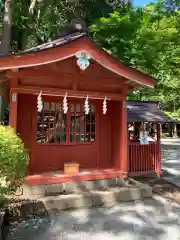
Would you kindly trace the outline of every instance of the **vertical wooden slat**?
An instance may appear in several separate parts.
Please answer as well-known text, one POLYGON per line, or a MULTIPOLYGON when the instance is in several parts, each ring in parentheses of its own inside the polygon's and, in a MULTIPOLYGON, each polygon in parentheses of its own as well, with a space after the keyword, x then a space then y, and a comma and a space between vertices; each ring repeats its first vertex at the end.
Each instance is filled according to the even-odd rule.
POLYGON ((41 128, 42 134, 42 141, 44 144, 44 101, 43 103, 42 116, 42 130, 41 128))
POLYGON ((144 145, 139 145, 139 150, 141 157, 141 162, 140 171, 142 171, 143 172, 146 167, 146 162, 144 145))
POLYGON ((130 142, 129 147, 129 153, 130 151, 129 157, 129 161, 130 163, 129 168, 129 172, 132 172, 133 171, 133 167, 132 156, 132 146, 130 142))
POLYGON ((149 144, 147 145, 145 145, 146 151, 146 171, 149 171, 149 154, 148 156, 149 150, 149 144))
POLYGON ((149 154, 148 156, 149 148, 149 144, 147 145, 145 145, 146 151, 146 171, 149 171, 149 154))
POLYGON ((87 116, 84 112, 84 142, 86 142, 86 116, 87 116))
POLYGON ((155 150, 156 146, 156 142, 155 141, 153 148, 153 154, 154 168, 155 172, 156 170, 156 165, 155 154, 156 148, 155 150))
POLYGON ((134 173, 135 169, 135 163, 136 159, 135 161, 136 157, 136 152, 135 145, 132 145, 132 155, 133 169, 132 170, 134 173))
POLYGON ((78 130, 79 128, 78 135, 78 141, 80 144, 81 140, 80 142, 81 136, 81 128, 80 130, 81 122, 81 106, 79 103, 78 107, 79 105, 78 114, 79 118, 78 119, 78 130))
POLYGON ((140 167, 141 167, 139 163, 140 163, 139 160, 139 156, 140 150, 139 145, 136 145, 136 165, 137 167, 136 166, 137 170, 138 172, 140 167))
POLYGON ((159 175, 161 172, 161 160, 160 145, 160 136, 161 132, 160 134, 161 128, 160 123, 157 123, 157 174, 159 175))
POLYGON ((120 114, 120 120, 121 118, 119 125, 120 123, 120 135, 119 150, 120 148, 118 163, 117 161, 117 166, 118 166, 120 162, 120 170, 123 176, 123 177, 127 177, 128 165, 128 148, 127 150, 128 144, 128 139, 127 122, 127 114, 126 101, 124 98, 124 100, 119 102, 120 111, 118 111, 118 114, 120 114))
POLYGON ((133 146, 134 152, 134 167, 133 172, 137 171, 136 167, 137 169, 137 145, 135 145, 133 146))
POLYGON ((136 161, 136 146, 134 145, 132 145, 132 153, 134 154, 132 154, 133 168, 133 173, 135 171, 136 161))
POLYGON ((151 170, 153 170, 153 162, 152 153, 152 149, 153 143, 151 143, 150 146, 149 150, 150 154, 150 156, 149 156, 151 164, 150 163, 151 167, 151 170))
POLYGON ((48 131, 47 132, 48 136, 47 137, 48 143, 50 143, 50 132, 51 124, 50 120, 51 112, 51 102, 48 102, 48 131))
POLYGON ((76 108, 77 110, 76 105, 78 104, 74 104, 74 142, 77 143, 77 139, 76 130, 77 125, 76 124, 76 108))
POLYGON ((71 104, 69 104, 70 107, 68 107, 68 110, 66 118, 66 144, 70 144, 71 129, 71 123, 72 125, 71 119, 71 104))
POLYGON ((134 159, 134 147, 135 146, 131 145, 131 160, 132 168, 131 170, 133 173, 135 164, 134 159))
POLYGON ((130 142, 128 142, 129 152, 129 165, 128 172, 131 172, 132 165, 131 162, 131 147, 130 142))
MULTIPOLYGON (((38 129, 39 125, 38 112, 36 107, 35 117, 36 115, 36 144, 38 142, 39 144, 38 139, 39 141, 38 134, 38 129)), ((41 134, 40 132, 39 135, 41 134)), ((41 142, 41 141, 40 140, 40 142, 41 142)))
POLYGON ((133 168, 132 155, 132 147, 131 143, 129 143, 130 155, 130 167, 129 171, 132 172, 133 168))
POLYGON ((149 148, 149 144, 147 145, 145 145, 146 151, 146 171, 149 171, 149 154, 148 156, 149 148))
POLYGON ((54 135, 53 133, 54 137, 54 145, 56 142, 56 126, 57 122, 56 115, 56 103, 53 103, 54 107, 54 135))
POLYGON ((131 150, 129 141, 128 141, 129 155, 129 163, 128 172, 132 171, 131 170, 131 150))
POLYGON ((82 124, 83 112, 83 108, 81 103, 80 105, 80 124, 79 122, 80 126, 80 129, 79 127, 80 131, 80 141, 81 143, 82 131, 82 124))
POLYGON ((63 132, 62 134, 63 129, 63 125, 62 127, 63 123, 63 116, 61 107, 61 103, 60 106, 59 104, 56 106, 59 106, 58 112, 58 114, 60 119, 58 119, 59 123, 58 122, 59 127, 58 132, 60 140, 59 143, 60 145, 62 141, 63 132))
POLYGON ((156 159, 157 152, 156 154, 157 150, 157 147, 156 149, 157 144, 157 142, 154 147, 154 154, 155 168, 156 173, 157 171, 157 157, 156 159))
POLYGON ((139 144, 138 148, 139 146, 139 154, 140 158, 139 165, 139 171, 143 171, 143 161, 144 163, 143 158, 142 146, 139 144))
POLYGON ((148 171, 149 170, 149 166, 148 155, 148 150, 149 144, 144 146, 145 148, 145 153, 146 163, 146 167, 145 171, 148 171))
POLYGON ((139 144, 136 144, 135 147, 136 151, 135 160, 136 158, 135 165, 135 171, 139 171, 139 163, 140 153, 139 149, 140 151, 139 146, 139 144))
POLYGON ((94 111, 95 117, 95 133, 96 143, 97 151, 96 149, 97 153, 97 167, 99 170, 100 166, 100 109, 99 105, 94 109, 95 113, 94 111))
POLYGON ((147 169, 147 164, 146 151, 146 145, 142 145, 142 152, 144 160, 144 165, 142 171, 146 171, 147 169))
POLYGON ((89 122, 90 126, 90 134, 89 132, 90 136, 90 141, 91 143, 92 130, 92 105, 90 103, 90 124, 89 122))
POLYGON ((151 143, 151 156, 152 166, 152 170, 155 170, 154 163, 154 154, 153 153, 154 149, 153 151, 154 147, 154 141, 152 145, 151 143))

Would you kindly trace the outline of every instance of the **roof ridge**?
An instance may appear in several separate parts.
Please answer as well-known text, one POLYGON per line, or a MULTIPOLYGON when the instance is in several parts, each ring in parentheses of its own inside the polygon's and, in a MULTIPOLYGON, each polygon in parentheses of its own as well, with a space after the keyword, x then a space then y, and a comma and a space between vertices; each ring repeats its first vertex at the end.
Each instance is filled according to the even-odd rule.
POLYGON ((75 32, 71 33, 66 33, 51 41, 46 42, 34 47, 28 49, 21 52, 20 54, 24 54, 36 52, 40 50, 45 50, 46 48, 50 48, 59 46, 68 42, 71 41, 78 39, 87 35, 87 32, 75 32), (61 40, 61 44, 60 42, 61 40))
POLYGON ((130 102, 139 103, 137 102, 144 103, 154 103, 158 104, 159 102, 160 101, 146 100, 127 100, 125 101, 130 102))

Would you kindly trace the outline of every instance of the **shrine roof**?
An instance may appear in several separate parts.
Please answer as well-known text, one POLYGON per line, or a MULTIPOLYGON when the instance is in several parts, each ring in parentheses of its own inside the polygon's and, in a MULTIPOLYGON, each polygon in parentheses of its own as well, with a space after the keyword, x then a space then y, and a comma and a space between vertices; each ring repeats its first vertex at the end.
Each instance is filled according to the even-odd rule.
POLYGON ((1 56, 0 67, 0 71, 14 69, 32 67, 47 64, 64 60, 70 58, 74 56, 78 53, 83 51, 88 53, 94 61, 118 75, 127 79, 127 83, 132 83, 132 89, 138 88, 140 86, 147 86, 153 88, 155 84, 155 79, 140 71, 132 67, 126 65, 118 59, 109 54, 108 52, 101 48, 85 33, 75 32, 77 33, 65 34, 57 39, 32 48, 22 52, 18 55, 5 56, 1 56))
POLYGON ((85 36, 87 36, 87 33, 85 32, 81 33, 79 32, 75 32, 77 33, 68 34, 64 34, 64 35, 59 37, 58 39, 54 40, 48 42, 37 46, 30 49, 26 50, 21 53, 21 55, 29 53, 35 53, 40 51, 44 51, 45 50, 59 47, 65 44, 69 43, 85 36))
POLYGON ((158 102, 150 101, 128 101, 126 102, 127 110, 127 114, 128 122, 157 122, 161 123, 170 122, 176 122, 178 121, 174 119, 167 116, 159 107, 159 106, 158 102))

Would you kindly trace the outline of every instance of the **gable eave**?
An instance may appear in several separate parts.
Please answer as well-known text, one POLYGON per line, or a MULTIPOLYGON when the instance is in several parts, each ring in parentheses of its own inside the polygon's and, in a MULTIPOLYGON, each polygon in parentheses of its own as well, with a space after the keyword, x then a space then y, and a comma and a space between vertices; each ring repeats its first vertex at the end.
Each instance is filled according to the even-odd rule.
POLYGON ((135 69, 127 66, 122 63, 103 50, 98 48, 98 46, 90 40, 89 40, 87 36, 82 35, 82 36, 71 41, 63 44, 56 47, 52 47, 46 48, 42 50, 36 51, 30 51, 17 56, 12 56, 1 58, 0 65, 0 70, 7 70, 14 69, 31 67, 43 65, 64 60, 70 58, 74 56, 79 52, 86 51, 91 57, 93 59, 99 64, 120 76, 122 76, 139 85, 147 86, 153 88, 155 84, 155 80, 154 79, 135 69))

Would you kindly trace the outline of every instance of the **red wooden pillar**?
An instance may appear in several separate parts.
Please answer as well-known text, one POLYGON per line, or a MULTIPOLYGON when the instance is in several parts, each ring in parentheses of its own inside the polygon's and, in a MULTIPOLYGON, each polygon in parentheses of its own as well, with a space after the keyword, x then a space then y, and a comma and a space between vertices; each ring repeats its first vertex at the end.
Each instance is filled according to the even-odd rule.
POLYGON ((161 142, 160 144, 161 132, 161 124, 159 123, 157 123, 157 146, 156 161, 156 171, 159 176, 161 173, 161 151, 160 146, 161 142))
POLYGON ((16 133, 17 125, 17 112, 18 108, 17 110, 18 104, 18 93, 13 89, 17 87, 18 87, 18 70, 13 70, 10 74, 11 79, 10 82, 10 110, 9 123, 10 125, 14 130, 16 133))
POLYGON ((125 101, 120 101, 120 124, 120 141, 119 145, 120 144, 119 148, 120 152, 120 160, 119 158, 120 164, 120 171, 122 174, 122 176, 127 177, 128 173, 128 146, 128 135, 127 120, 127 116, 126 101, 124 100, 125 101))

